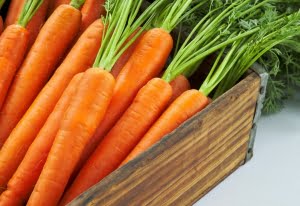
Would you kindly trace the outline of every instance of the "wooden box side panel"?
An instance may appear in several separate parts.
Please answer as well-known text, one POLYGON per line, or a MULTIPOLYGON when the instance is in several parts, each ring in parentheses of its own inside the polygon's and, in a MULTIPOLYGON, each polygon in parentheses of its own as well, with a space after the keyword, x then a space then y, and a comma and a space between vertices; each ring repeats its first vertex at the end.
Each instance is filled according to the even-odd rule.
POLYGON ((128 205, 133 206, 151 205, 155 206, 160 205, 190 205, 204 195, 213 187, 243 163, 246 155, 250 132, 260 85, 260 79, 255 73, 251 73, 237 85, 205 109, 186 122, 179 128, 142 155, 116 171, 73 201, 70 205, 116 205, 124 206, 128 205))

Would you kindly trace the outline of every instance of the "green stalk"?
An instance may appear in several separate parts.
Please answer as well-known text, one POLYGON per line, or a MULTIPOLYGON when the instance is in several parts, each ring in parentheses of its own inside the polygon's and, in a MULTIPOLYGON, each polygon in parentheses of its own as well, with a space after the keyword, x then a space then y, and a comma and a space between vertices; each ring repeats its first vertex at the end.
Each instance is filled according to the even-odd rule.
POLYGON ((240 58, 238 60, 235 64, 230 67, 230 73, 226 76, 217 89, 214 97, 218 97, 233 86, 242 76, 259 58, 273 47, 290 38, 297 35, 300 35, 300 12, 298 12, 293 14, 286 17, 282 17, 272 22, 267 25, 262 25, 260 32, 252 36, 244 45, 247 49, 239 51, 240 58))
POLYGON ((5 0, 0 0, 0 10, 5 2, 5 0))
MULTIPOLYGON (((200 36, 199 31, 201 31, 200 27, 201 28, 205 28, 211 23, 211 19, 213 18, 208 18, 217 10, 213 10, 203 17, 190 33, 189 35, 183 43, 180 49, 176 54, 171 64, 174 64, 170 67, 175 67, 184 61, 189 57, 190 57, 190 53, 188 51, 189 47, 186 45, 190 44, 194 45, 195 48, 197 48, 199 43, 200 36), (197 32, 199 33, 194 37, 196 33, 197 32), (195 37, 194 38, 194 39, 191 38, 195 37)), ((209 36, 208 34, 207 37, 209 36)))
POLYGON ((104 69, 110 72, 115 63, 128 47, 138 38, 145 28, 149 27, 155 15, 161 11, 162 7, 166 5, 169 0, 162 0, 153 2, 137 19, 138 12, 142 4, 142 0, 107 0, 105 6, 107 13, 106 18, 103 19, 106 31, 103 35, 102 45, 97 55, 96 59, 94 63, 94 67, 99 67, 104 69), (140 26, 144 26, 133 37, 130 41, 125 43, 125 42, 140 26))
MULTIPOLYGON (((187 16, 191 14, 191 12, 194 12, 194 9, 191 11, 186 12, 189 7, 193 1, 194 0, 176 0, 175 2, 171 2, 167 8, 161 14, 156 20, 154 23, 153 21, 154 27, 163 29, 169 33, 187 16)), ((195 6, 197 8, 207 1, 208 0, 201 0, 201 2, 195 6)))
POLYGON ((25 28, 35 14, 36 13, 43 2, 43 0, 27 0, 23 8, 19 18, 18 20, 18 24, 23 27, 25 28))
POLYGON ((170 70, 167 70, 164 74, 162 78, 169 82, 173 80, 179 75, 181 74, 188 68, 202 60, 209 55, 221 49, 238 40, 248 36, 258 31, 259 31, 260 28, 256 28, 251 30, 238 35, 238 36, 231 38, 205 51, 197 52, 196 53, 198 54, 188 61, 184 63, 175 69, 173 68, 167 68, 170 70))
POLYGON ((72 0, 70 3, 71 6, 77 9, 81 9, 80 8, 85 2, 85 0, 72 0))
POLYGON ((225 7, 222 6, 211 11, 201 20, 196 25, 179 50, 173 60, 168 67, 162 78, 167 81, 171 81, 179 75, 192 68, 199 62, 203 61, 206 56, 223 48, 239 39, 244 38, 258 31, 258 27, 248 31, 241 33, 235 37, 233 36, 229 37, 230 35, 236 33, 230 30, 236 30, 240 28, 234 28, 238 23, 240 16, 235 14, 240 14, 247 19, 246 13, 250 15, 261 7, 270 0, 267 0, 261 3, 254 5, 249 8, 249 3, 251 3, 251 0, 237 0, 230 4, 225 7))
POLYGON ((251 16, 252 14, 252 13, 256 12, 258 8, 259 8, 266 4, 267 3, 274 1, 275 0, 265 0, 253 6, 249 9, 243 12, 238 15, 238 18, 244 17, 245 15, 250 13, 251 16))

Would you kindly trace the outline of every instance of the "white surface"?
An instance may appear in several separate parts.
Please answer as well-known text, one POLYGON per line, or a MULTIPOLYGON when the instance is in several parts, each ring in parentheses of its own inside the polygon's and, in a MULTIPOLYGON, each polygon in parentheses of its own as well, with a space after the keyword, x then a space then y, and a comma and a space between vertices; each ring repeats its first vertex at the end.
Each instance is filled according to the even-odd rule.
POLYGON ((277 114, 265 117, 260 120, 257 134, 253 159, 230 176, 223 182, 193 206, 272 206, 300 206, 300 201, 299 197, 300 193, 300 95, 288 103, 283 111, 277 114))

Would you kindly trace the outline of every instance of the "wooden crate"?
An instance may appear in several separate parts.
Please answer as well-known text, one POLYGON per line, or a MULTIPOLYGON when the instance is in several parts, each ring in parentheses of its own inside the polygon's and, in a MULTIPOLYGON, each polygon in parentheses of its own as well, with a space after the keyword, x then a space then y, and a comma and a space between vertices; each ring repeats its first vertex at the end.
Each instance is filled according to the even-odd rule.
POLYGON ((255 111, 257 107, 257 102, 261 89, 261 80, 258 74, 251 72, 242 80, 236 86, 216 100, 204 110, 200 112, 180 126, 177 130, 168 135, 146 152, 137 158, 117 170, 93 187, 84 193, 68 205, 86 205, 133 206, 151 205, 155 206, 174 205, 192 205, 225 178, 233 172, 244 163, 247 158, 251 157, 249 146, 253 144, 250 140, 255 111))

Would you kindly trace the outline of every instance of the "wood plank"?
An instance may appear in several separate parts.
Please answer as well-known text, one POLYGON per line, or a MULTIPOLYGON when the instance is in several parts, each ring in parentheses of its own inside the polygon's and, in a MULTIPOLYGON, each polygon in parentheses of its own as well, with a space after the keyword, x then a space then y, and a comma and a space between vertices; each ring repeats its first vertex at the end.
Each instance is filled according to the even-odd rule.
POLYGON ((176 131, 168 135, 161 141, 149 150, 113 173, 72 202, 70 205, 157 205, 187 205, 191 204, 197 200, 216 184, 238 167, 243 161, 247 152, 247 146, 260 84, 259 78, 256 74, 252 73, 232 89, 213 102, 212 104, 179 127, 176 131))

